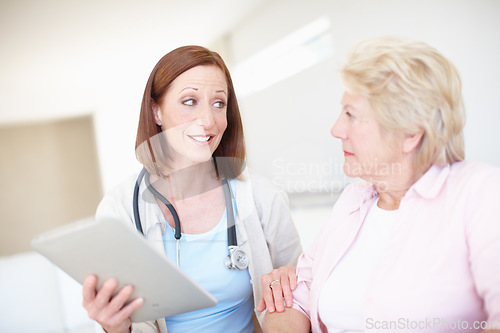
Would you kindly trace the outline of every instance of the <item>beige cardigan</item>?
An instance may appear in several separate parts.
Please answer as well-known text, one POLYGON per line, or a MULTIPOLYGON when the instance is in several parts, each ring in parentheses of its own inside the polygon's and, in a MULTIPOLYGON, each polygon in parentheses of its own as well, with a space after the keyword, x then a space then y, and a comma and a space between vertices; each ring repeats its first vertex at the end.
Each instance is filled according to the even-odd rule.
MULTIPOLYGON (((232 193, 236 198, 236 203, 238 214, 236 218, 236 229, 238 244, 247 255, 249 259, 249 265, 250 283, 252 284, 255 307, 261 295, 261 286, 260 279, 262 275, 269 272, 273 269, 289 264, 295 265, 301 252, 300 240, 291 217, 286 194, 276 188, 269 182, 257 174, 249 173, 247 168, 243 174, 244 181, 237 181, 237 193, 232 193)), ((110 191, 102 200, 96 212, 96 218, 107 216, 119 217, 126 221, 130 222, 130 226, 134 227, 132 200, 137 173, 110 191)), ((159 221, 165 221, 162 212, 149 191, 145 191, 144 179, 140 187, 139 206, 142 226, 147 239, 161 239, 161 228, 157 228, 159 221)), ((167 332, 165 320, 161 318, 155 321, 133 324, 132 333, 167 332)), ((159 252, 164 254, 163 244, 159 242, 151 242, 152 246, 159 252)), ((260 323, 264 315, 255 311, 256 318, 260 323)), ((254 320, 255 330, 259 331, 258 323, 254 320)))

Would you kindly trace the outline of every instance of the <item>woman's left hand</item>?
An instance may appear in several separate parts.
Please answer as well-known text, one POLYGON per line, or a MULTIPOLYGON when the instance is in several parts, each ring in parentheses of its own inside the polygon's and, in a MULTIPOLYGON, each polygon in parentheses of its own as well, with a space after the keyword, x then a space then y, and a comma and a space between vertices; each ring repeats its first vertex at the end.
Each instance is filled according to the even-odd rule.
POLYGON ((267 274, 263 275, 261 279, 262 289, 262 295, 256 310, 262 312, 267 308, 268 312, 272 313, 276 311, 282 313, 285 309, 284 301, 286 303, 286 307, 290 308, 293 304, 293 298, 292 291, 296 289, 297 281, 296 268, 292 265, 286 265, 274 270, 267 274))

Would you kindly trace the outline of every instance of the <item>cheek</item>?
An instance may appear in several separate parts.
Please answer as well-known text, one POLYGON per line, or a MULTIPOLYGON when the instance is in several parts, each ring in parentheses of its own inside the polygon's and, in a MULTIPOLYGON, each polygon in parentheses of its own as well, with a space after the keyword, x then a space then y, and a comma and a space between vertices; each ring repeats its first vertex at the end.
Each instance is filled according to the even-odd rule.
POLYGON ((224 132, 226 130, 228 122, 227 123, 227 118, 226 113, 225 113, 218 116, 215 119, 217 127, 220 132, 224 132))
POLYGON ((184 127, 195 121, 194 117, 192 115, 180 112, 176 112, 176 110, 175 109, 171 109, 169 113, 163 114, 164 119, 163 123, 163 127, 166 129, 177 127, 184 127))

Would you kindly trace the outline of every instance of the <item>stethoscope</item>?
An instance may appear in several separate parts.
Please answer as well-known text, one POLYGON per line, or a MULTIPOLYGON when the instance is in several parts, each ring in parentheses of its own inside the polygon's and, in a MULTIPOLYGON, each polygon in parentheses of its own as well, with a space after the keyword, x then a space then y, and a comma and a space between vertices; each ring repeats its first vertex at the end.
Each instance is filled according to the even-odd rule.
MULTIPOLYGON (((233 210, 231 190, 226 179, 222 178, 221 180, 223 187, 227 212, 228 251, 229 253, 225 260, 226 267, 232 270, 234 269, 243 270, 248 267, 248 258, 245 252, 238 248, 237 242, 234 215, 233 210)), ((173 217, 175 225, 175 231, 174 235, 177 244, 176 253, 177 264, 180 268, 180 249, 181 229, 179 216, 171 203, 151 185, 149 172, 144 167, 139 174, 135 184, 133 195, 133 211, 136 229, 144 235, 140 219, 138 204, 139 196, 139 188, 143 178, 145 178, 147 189, 167 207, 173 217)))

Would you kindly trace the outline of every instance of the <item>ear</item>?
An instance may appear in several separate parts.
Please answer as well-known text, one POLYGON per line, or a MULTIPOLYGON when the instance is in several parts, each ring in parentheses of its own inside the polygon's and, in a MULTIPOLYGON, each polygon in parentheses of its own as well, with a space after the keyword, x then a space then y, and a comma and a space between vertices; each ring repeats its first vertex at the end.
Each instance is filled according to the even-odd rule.
POLYGON ((161 110, 159 106, 155 103, 154 102, 152 106, 154 117, 155 117, 155 121, 157 125, 162 126, 162 119, 161 110))
POLYGON ((412 134, 405 134, 405 137, 403 141, 403 153, 409 153, 413 151, 419 144, 423 136, 424 132, 425 131, 421 130, 416 133, 412 134))

